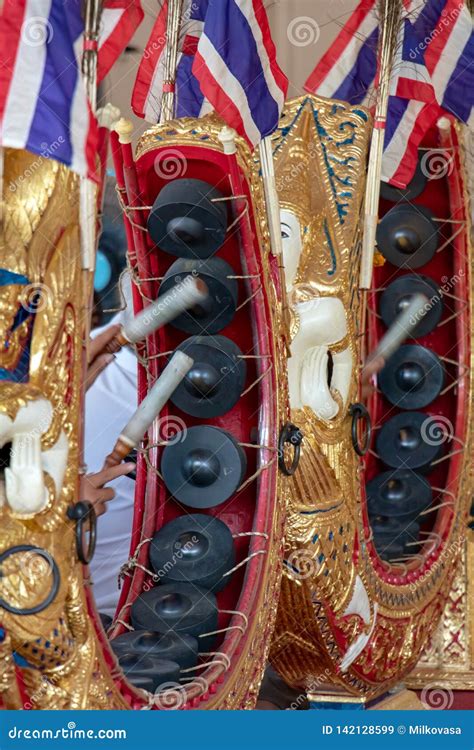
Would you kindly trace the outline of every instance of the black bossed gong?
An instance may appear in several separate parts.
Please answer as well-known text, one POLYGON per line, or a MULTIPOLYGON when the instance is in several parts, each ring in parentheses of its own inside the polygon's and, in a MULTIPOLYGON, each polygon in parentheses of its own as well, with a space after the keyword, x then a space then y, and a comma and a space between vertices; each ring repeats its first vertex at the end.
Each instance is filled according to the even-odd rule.
POLYGON ((438 397, 444 385, 444 369, 440 359, 436 353, 431 350, 419 345, 405 345, 400 347, 389 359, 384 367, 378 375, 378 384, 385 397, 394 405, 402 409, 416 409, 425 407, 438 397))
POLYGON ((433 419, 423 412, 407 411, 396 415, 383 424, 378 434, 376 444, 377 452, 384 463, 394 468, 429 470, 430 465, 438 456, 442 449, 442 442, 437 437, 431 438, 433 419))
POLYGON ((185 505, 195 508, 212 508, 222 503, 233 495, 242 482, 246 469, 246 460, 245 453, 231 434, 221 429, 208 425, 192 427, 175 436, 173 444, 164 449, 161 462, 161 472, 167 488, 174 497, 185 505))
POLYGON ((235 343, 226 337, 218 335, 211 336, 192 336, 178 346, 178 350, 184 352, 195 361, 185 378, 174 392, 171 398, 172 403, 187 414, 203 419, 213 418, 225 414, 237 403, 244 386, 246 375, 246 366, 240 349, 235 343))
POLYGON ((105 613, 99 613, 99 618, 101 622, 102 626, 105 631, 107 631, 110 626, 111 626, 113 621, 112 617, 111 617, 105 613))
POLYGON ((170 632, 164 634, 142 630, 135 630, 124 633, 111 641, 110 645, 117 657, 124 653, 144 654, 153 657, 175 662, 183 669, 195 666, 198 660, 198 642, 196 638, 189 635, 170 632))
POLYGON ((230 576, 222 577, 235 566, 234 544, 231 530, 220 519, 202 514, 188 514, 175 519, 166 524, 154 537, 150 545, 150 561, 153 569, 166 584, 175 581, 186 582, 218 592, 230 582, 230 576))
POLYGON ((407 521, 403 519, 376 515, 370 518, 374 539, 382 537, 386 538, 395 543, 396 542, 404 545, 408 542, 417 540, 420 528, 420 524, 418 520, 407 521))
POLYGON ((385 182, 381 182, 381 186, 380 197, 393 202, 398 202, 402 200, 406 201, 410 201, 417 197, 422 193, 426 186, 427 181, 427 177, 422 168, 422 154, 420 154, 414 174, 409 184, 404 188, 398 188, 385 182))
POLYGON ((203 180, 182 178, 168 182, 162 189, 156 198, 148 218, 148 230, 152 239, 161 250, 182 258, 208 258, 220 248, 225 239, 227 224, 227 208, 221 192, 203 180))
POLYGON ((382 218, 377 227, 377 246, 384 257, 395 266, 411 269, 415 269, 425 265, 432 259, 439 245, 439 234, 437 226, 433 219, 433 214, 424 206, 401 203, 395 206, 382 218))
POLYGON ((206 651, 215 639, 214 635, 199 639, 199 636, 216 630, 218 619, 217 601, 213 593, 192 584, 175 582, 168 584, 162 584, 142 594, 136 599, 131 608, 131 620, 135 629, 143 629, 165 634, 172 631, 178 635, 187 634, 197 637, 200 651, 206 651))
POLYGON ((408 274, 396 278, 381 294, 379 311, 385 325, 389 328, 395 319, 409 304, 414 294, 421 293, 429 300, 429 309, 417 325, 412 334, 414 338, 426 335, 436 328, 441 318, 443 307, 441 293, 435 282, 427 276, 415 274, 408 274))
POLYGON ((398 559, 407 554, 406 552, 405 545, 401 540, 397 539, 390 535, 379 534, 378 536, 374 536, 373 542, 379 557, 388 562, 392 560, 398 559))
POLYGON ((367 505, 369 516, 375 516, 413 518, 432 504, 432 488, 428 481, 421 475, 412 471, 399 469, 381 473, 376 476, 366 485, 367 505))
POLYGON ((221 258, 211 258, 206 261, 179 259, 172 264, 165 275, 160 286, 158 296, 164 294, 190 274, 203 280, 208 288, 207 298, 193 308, 183 313, 174 319, 171 324, 179 330, 192 334, 214 334, 219 332, 231 322, 236 312, 238 295, 238 286, 236 278, 230 278, 236 274, 231 266, 221 258))
POLYGON ((154 692, 167 683, 177 683, 180 676, 180 668, 177 663, 169 660, 155 658, 138 652, 124 652, 118 656, 119 664, 127 679, 134 685, 149 690, 149 692, 154 692), (151 689, 147 685, 146 680, 150 681, 151 689))

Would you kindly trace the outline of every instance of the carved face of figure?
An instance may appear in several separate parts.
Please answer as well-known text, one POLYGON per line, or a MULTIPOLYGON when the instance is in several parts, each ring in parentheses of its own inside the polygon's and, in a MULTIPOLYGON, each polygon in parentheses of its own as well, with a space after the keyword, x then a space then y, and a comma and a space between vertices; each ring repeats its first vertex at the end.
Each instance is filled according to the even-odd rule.
POLYGON ((299 285, 295 282, 303 248, 303 230, 297 215, 284 208, 281 212, 281 226, 286 285, 290 303, 297 320, 297 329, 291 344, 291 357, 288 363, 290 406, 295 409, 309 407, 320 420, 333 420, 347 404, 351 383, 353 364, 352 350, 343 343, 349 332, 343 302, 336 296, 319 296, 316 287, 313 293, 309 284, 302 285, 305 301, 299 301, 299 285))
POLYGON ((281 221, 281 231, 283 254, 283 258, 287 291, 290 292, 295 281, 303 245, 302 240, 302 233, 299 219, 294 213, 286 209, 282 209, 280 213, 281 221))

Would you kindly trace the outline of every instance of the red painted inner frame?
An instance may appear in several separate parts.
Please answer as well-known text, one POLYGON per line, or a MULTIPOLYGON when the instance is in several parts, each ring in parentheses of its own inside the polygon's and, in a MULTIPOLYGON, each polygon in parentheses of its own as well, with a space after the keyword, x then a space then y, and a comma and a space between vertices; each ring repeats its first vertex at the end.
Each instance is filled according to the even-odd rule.
MULTIPOLYGON (((233 533, 256 531, 271 534, 276 496, 276 462, 271 468, 262 472, 259 478, 217 508, 199 511, 181 505, 172 498, 154 471, 146 473, 146 494, 136 493, 131 548, 132 555, 142 539, 148 538, 171 519, 188 512, 201 512, 217 516, 227 523, 233 533)), ((278 426, 276 408, 276 374, 274 366, 263 379, 226 414, 216 419, 197 420, 181 412, 169 403, 149 434, 150 443, 163 440, 163 417, 179 417, 188 427, 199 424, 210 424, 230 431, 239 442, 251 443, 255 427, 259 429, 258 443, 272 447, 268 449, 245 448, 248 464, 246 477, 251 476, 259 465, 275 462, 278 426)), ((244 354, 270 355, 266 359, 246 360, 247 370, 246 388, 275 360, 268 300, 263 289, 237 313, 229 326, 219 332, 236 342, 244 354)), ((251 622, 257 613, 258 600, 261 593, 266 555, 257 555, 233 575, 229 584, 217 596, 219 610, 242 610, 251 622)), ((181 155, 186 165, 185 177, 202 179, 217 187, 226 196, 231 195, 227 158, 221 153, 205 147, 205 136, 202 146, 173 148, 173 158, 181 155)), ((261 251, 256 240, 255 218, 251 209, 249 215, 255 246, 244 248, 246 269, 242 263, 238 230, 235 226, 227 236, 224 246, 215 254, 230 263, 236 275, 253 275, 262 273, 261 251)), ((155 167, 161 146, 157 140, 157 150, 144 155, 137 164, 142 205, 151 205, 161 189, 167 182, 155 167)), ((149 581, 140 568, 135 568, 133 579, 126 576, 117 611, 125 622, 129 620, 130 605, 149 581)), ((189 336, 168 325, 151 337, 148 343, 149 355, 170 351, 189 336)), ((151 273, 155 277, 162 277, 177 258, 157 250, 146 235, 151 273)), ((239 652, 243 636, 237 628, 220 637, 213 649, 223 651, 231 658, 239 652)), ((235 540, 236 564, 248 555, 266 547, 263 537, 255 536, 235 540)), ((247 282, 239 280, 239 306, 260 284, 260 280, 247 282)), ((242 624, 242 617, 220 613, 218 628, 242 624)), ((167 362, 167 356, 150 361, 153 379, 167 362)), ((139 562, 148 568, 148 543, 141 547, 139 562)), ((161 448, 149 455, 154 464, 160 466, 161 448)), ((244 193, 252 207, 249 186, 242 174, 244 193)), ((116 626, 113 637, 124 631, 123 626, 116 626)), ((133 694, 126 682, 122 680, 126 693, 133 694)), ((164 156, 169 155, 169 147, 161 147, 164 156)), ((229 207, 229 224, 234 220, 229 207)), ((215 692, 215 685, 210 684, 210 692, 215 692)), ((155 294, 159 286, 155 283, 155 294)))
MULTIPOLYGON (((463 440, 467 432, 467 404, 469 396, 468 382, 470 349, 469 344, 470 321, 469 306, 469 273, 467 252, 466 229, 455 235, 460 225, 446 221, 438 224, 440 236, 440 246, 450 239, 446 247, 424 266, 413 271, 397 268, 388 263, 375 269, 373 291, 369 296, 368 351, 372 350, 385 331, 384 323, 372 313, 379 310, 380 291, 395 279, 406 274, 417 273, 430 277, 440 285, 450 284, 449 293, 459 297, 459 301, 443 295, 443 313, 440 323, 430 334, 407 342, 420 344, 443 356, 458 362, 459 366, 443 363, 446 373, 445 387, 457 379, 459 384, 419 411, 426 413, 427 417, 444 416, 453 426, 453 440, 444 444, 441 457, 462 447, 456 440, 463 440), (455 312, 460 314, 444 324, 455 312)), ((406 572, 400 566, 390 565, 379 558, 372 541, 367 544, 375 568, 380 577, 390 583, 401 585, 416 581, 428 571, 439 556, 450 533, 458 509, 448 505, 427 515, 421 530, 432 530, 440 535, 441 543, 424 555, 424 562, 415 559, 406 572)), ((411 203, 428 207, 436 218, 466 220, 456 136, 453 130, 454 150, 446 178, 428 180, 424 192, 411 203)), ((463 453, 458 453, 438 464, 425 476, 433 487, 446 488, 456 497, 459 489, 463 453)), ((378 390, 370 405, 375 432, 385 422, 402 410, 392 406, 378 390)), ((390 469, 374 456, 369 453, 365 464, 365 478, 368 482, 379 473, 390 469)), ((440 148, 437 130, 431 130, 421 145, 425 148, 440 148)), ((370 524, 367 516, 365 490, 363 486, 363 509, 366 537, 370 538, 370 524)), ((433 507, 451 498, 434 490, 433 507)), ((394 206, 392 202, 381 200, 381 217, 394 206)))

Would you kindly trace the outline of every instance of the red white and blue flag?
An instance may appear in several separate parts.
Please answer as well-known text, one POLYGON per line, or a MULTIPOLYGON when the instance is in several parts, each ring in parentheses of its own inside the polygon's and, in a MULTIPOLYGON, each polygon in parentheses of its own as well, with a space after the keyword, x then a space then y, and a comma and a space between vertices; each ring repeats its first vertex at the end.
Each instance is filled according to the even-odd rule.
POLYGON ((102 10, 98 43, 98 81, 100 82, 109 72, 130 41, 145 16, 139 0, 105 0, 102 10))
MULTIPOLYGON (((178 51, 176 80, 172 88, 175 95, 175 113, 177 117, 200 117, 212 108, 206 101, 192 72, 192 67, 207 10, 208 0, 184 0, 180 33, 178 41, 178 51)), ((165 83, 165 65, 167 41, 166 33, 168 8, 165 0, 156 20, 144 51, 137 75, 132 96, 132 108, 136 115, 154 124, 160 120, 163 93, 168 84, 165 83)))
POLYGON ((0 67, 0 145, 29 150, 29 151, 62 162, 81 175, 95 178, 95 157, 97 146, 97 128, 89 105, 76 51, 81 50, 84 27, 79 0, 5 0, 0 18, 0 47, 2 51, 2 63, 0 67))
MULTIPOLYGON (((213 108, 225 121, 254 146, 276 128, 285 98, 288 82, 278 65, 265 9, 261 0, 185 0, 175 88, 177 117, 199 116, 213 108)), ((164 80, 164 62, 166 50, 166 21, 167 11, 166 3, 156 21, 139 69, 132 99, 132 106, 136 114, 152 122, 157 122, 160 114, 164 80)))
MULTIPOLYGON (((404 0, 405 13, 401 29, 391 85, 382 170, 382 180, 404 188, 412 178, 417 162, 417 150, 425 132, 446 109, 466 123, 470 117, 474 101, 474 42, 471 17, 466 7, 458 0, 404 0)), ((378 20, 376 12, 377 0, 362 0, 326 53, 318 63, 304 86, 307 90, 320 95, 368 105, 373 104, 373 91, 377 76, 378 20)))
POLYGON ((192 69, 204 95, 218 114, 253 146, 276 129, 284 103, 288 86, 288 80, 277 64, 275 46, 272 39, 267 15, 262 0, 210 0, 192 69))

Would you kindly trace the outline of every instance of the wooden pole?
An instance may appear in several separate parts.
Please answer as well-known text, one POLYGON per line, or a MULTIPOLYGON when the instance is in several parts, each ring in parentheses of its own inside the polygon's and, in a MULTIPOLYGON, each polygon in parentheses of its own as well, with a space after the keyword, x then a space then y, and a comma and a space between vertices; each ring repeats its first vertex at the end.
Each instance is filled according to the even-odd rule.
POLYGON ((378 84, 373 134, 370 148, 365 201, 364 229, 362 247, 360 279, 360 288, 369 290, 372 280, 373 262, 376 239, 383 151, 390 90, 390 82, 402 15, 402 6, 400 0, 380 0, 378 5, 380 17, 380 33, 378 84))

